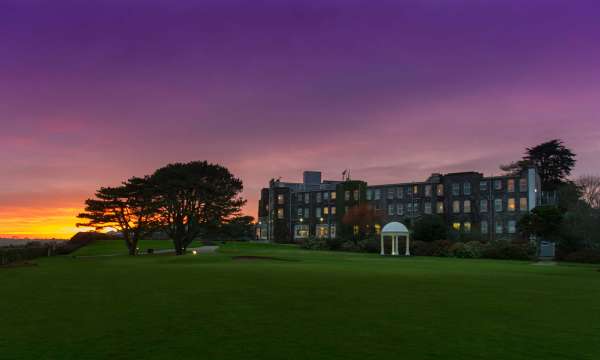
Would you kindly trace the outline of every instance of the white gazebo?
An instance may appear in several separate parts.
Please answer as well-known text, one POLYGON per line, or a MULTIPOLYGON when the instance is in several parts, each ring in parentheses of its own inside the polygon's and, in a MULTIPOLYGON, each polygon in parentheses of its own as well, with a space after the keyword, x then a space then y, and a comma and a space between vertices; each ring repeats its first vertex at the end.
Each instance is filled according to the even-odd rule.
POLYGON ((384 226, 381 232, 381 255, 385 255, 384 242, 384 237, 388 236, 392 237, 392 256, 399 256, 398 245, 398 237, 403 236, 406 238, 406 249, 405 256, 410 256, 410 247, 409 232, 405 225, 401 223, 397 222, 391 222, 384 226))

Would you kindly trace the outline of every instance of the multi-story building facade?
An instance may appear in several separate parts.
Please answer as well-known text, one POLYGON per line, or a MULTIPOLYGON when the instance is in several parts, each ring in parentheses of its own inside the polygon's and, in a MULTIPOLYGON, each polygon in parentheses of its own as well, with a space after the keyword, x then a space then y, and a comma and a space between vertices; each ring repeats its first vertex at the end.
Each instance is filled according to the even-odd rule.
POLYGON ((351 208, 359 204, 367 204, 380 214, 382 224, 375 224, 375 232, 390 221, 411 223, 420 216, 434 214, 443 217, 452 235, 466 235, 486 241, 516 238, 518 218, 540 205, 541 196, 540 179, 535 168, 529 168, 517 175, 486 177, 477 172, 467 172, 431 175, 426 181, 379 185, 369 185, 363 181, 322 181, 320 172, 309 171, 304 173, 304 181, 300 183, 290 183, 272 180, 267 188, 262 189, 259 205, 259 222, 257 226, 257 238, 266 241, 297 241, 310 237, 335 238, 338 234, 343 216, 351 208))

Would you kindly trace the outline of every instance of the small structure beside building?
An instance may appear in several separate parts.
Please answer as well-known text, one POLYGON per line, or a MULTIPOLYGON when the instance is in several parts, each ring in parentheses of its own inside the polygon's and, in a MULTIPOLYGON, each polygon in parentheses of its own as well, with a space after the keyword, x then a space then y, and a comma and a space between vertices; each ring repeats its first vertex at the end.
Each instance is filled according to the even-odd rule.
POLYGON ((384 237, 388 236, 392 238, 392 256, 398 256, 399 254, 398 237, 405 237, 406 244, 405 245, 405 256, 410 256, 410 236, 409 231, 406 226, 401 223, 397 222, 391 222, 384 226, 381 232, 381 255, 385 255, 384 237))

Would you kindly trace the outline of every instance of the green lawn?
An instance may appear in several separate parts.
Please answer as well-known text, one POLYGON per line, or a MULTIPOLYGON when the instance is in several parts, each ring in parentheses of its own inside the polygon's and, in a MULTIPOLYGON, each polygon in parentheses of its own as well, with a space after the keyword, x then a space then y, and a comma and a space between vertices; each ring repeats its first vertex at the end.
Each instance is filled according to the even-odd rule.
MULTIPOLYGON (((82 256, 87 256, 110 255, 121 254, 126 255, 128 252, 124 240, 105 240, 96 242, 91 246, 87 246, 80 249, 73 255, 82 256)), ((162 250, 169 249, 173 249, 173 243, 169 240, 142 240, 138 242, 138 246, 140 253, 146 253, 146 249, 162 250)), ((198 247, 202 245, 201 243, 194 241, 190 246, 190 248, 198 247)))
MULTIPOLYGON (((422 258, 384 258, 374 255, 302 251, 290 246, 249 245, 233 244, 221 248, 220 253, 178 257, 170 255, 61 258, 38 259, 38 266, 0 269, 0 359, 9 359, 428 359, 600 359, 600 272, 593 266, 537 266, 524 262, 422 258), (235 255, 271 256, 286 260, 231 260, 235 255)), ((79 254, 106 253, 98 242, 79 254)))

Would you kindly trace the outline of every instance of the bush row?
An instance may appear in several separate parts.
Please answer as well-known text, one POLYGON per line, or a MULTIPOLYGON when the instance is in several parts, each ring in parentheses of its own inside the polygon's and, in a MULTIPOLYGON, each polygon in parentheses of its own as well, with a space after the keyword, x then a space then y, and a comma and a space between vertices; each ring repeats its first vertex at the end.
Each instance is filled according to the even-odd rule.
MULTIPOLYGON (((461 242, 453 242, 445 240, 439 240, 430 242, 420 241, 411 241, 411 254, 417 256, 427 256, 469 258, 503 259, 518 260, 533 260, 536 256, 536 246, 528 242, 519 243, 504 241, 488 242, 486 243, 477 241, 461 242)), ((357 252, 362 252, 379 253, 380 249, 380 244, 378 239, 370 238, 357 241, 345 241, 338 239, 326 239, 308 238, 299 243, 302 248, 314 250, 337 250, 357 252)), ((405 252, 404 242, 400 241, 399 245, 401 254, 405 252)))
POLYGON ((4 247, 0 248, 0 266, 10 264, 10 263, 24 261, 34 259, 39 257, 48 256, 48 246, 25 246, 23 247, 4 247))

